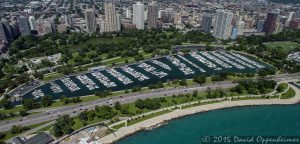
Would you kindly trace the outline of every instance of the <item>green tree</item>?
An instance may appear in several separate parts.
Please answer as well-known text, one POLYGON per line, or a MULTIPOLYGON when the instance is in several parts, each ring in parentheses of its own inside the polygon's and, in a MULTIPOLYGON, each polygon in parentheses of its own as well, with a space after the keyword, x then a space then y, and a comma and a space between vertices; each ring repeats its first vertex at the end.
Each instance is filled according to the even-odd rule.
POLYGON ((135 106, 140 109, 144 109, 145 107, 144 100, 139 99, 135 101, 135 106))
POLYGON ((4 98, 0 100, 0 108, 6 109, 10 109, 12 107, 11 103, 8 99, 4 98))
POLYGON ((198 97, 198 91, 196 90, 194 90, 192 96, 194 97, 198 97))
POLYGON ((64 115, 58 118, 53 126, 53 132, 56 137, 59 137, 65 134, 69 134, 73 132, 73 130, 72 126, 74 123, 74 119, 69 116, 71 115, 64 115))
POLYGON ((29 110, 38 108, 40 106, 37 101, 31 98, 27 98, 29 99, 24 99, 22 103, 24 108, 29 110))
POLYGON ((88 119, 88 114, 87 110, 83 111, 79 114, 79 116, 80 120, 83 121, 87 121, 88 119))
POLYGON ((52 97, 47 95, 41 98, 41 104, 43 107, 47 107, 51 105, 52 101, 52 97))
POLYGON ((187 83, 186 79, 182 79, 181 81, 180 79, 179 85, 182 86, 187 86, 187 83))
POLYGON ((114 111, 111 107, 107 106, 96 106, 95 108, 96 114, 99 118, 108 119, 110 119, 114 117, 114 116, 118 113, 114 111))
POLYGON ((206 75, 203 74, 199 76, 195 76, 193 80, 193 81, 199 83, 197 84, 202 84, 206 83, 206 75))
POLYGON ((96 115, 94 110, 90 110, 89 112, 88 110, 88 120, 91 121, 94 119, 96 115))
POLYGON ((28 115, 27 110, 21 110, 19 113, 19 115, 23 117, 27 115, 28 115))
POLYGON ((21 133, 23 129, 22 128, 21 126, 13 125, 11 129, 10 130, 11 135, 12 134, 16 134, 21 133))
POLYGON ((121 107, 120 102, 116 102, 114 105, 115 109, 117 110, 121 110, 122 109, 122 105, 121 107))

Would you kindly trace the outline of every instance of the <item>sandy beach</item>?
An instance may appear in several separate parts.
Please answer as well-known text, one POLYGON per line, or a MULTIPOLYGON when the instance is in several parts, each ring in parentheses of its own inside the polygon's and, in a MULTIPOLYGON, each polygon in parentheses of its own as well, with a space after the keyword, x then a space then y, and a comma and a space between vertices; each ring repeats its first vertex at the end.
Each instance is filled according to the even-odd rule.
POLYGON ((245 106, 249 106, 270 105, 280 105, 295 104, 300 102, 300 90, 291 84, 290 87, 294 89, 296 93, 296 96, 290 99, 266 99, 248 100, 230 101, 226 101, 210 104, 202 105, 184 109, 177 109, 169 113, 154 117, 138 123, 131 125, 132 126, 123 127, 117 130, 114 134, 110 134, 96 141, 96 143, 107 144, 113 143, 121 139, 131 135, 136 132, 155 126, 158 124, 163 123, 167 121, 185 116, 195 114, 212 110, 222 109, 227 108, 245 106))

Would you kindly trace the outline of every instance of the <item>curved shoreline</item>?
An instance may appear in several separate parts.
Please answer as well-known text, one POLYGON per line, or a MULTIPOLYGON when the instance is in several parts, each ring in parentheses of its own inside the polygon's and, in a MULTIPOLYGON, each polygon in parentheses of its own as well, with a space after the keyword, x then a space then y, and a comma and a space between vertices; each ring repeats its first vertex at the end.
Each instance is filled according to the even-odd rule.
POLYGON ((116 142, 137 132, 148 129, 162 123, 164 123, 171 120, 180 118, 186 116, 196 114, 213 110, 217 110, 221 109, 237 107, 252 106, 274 105, 285 105, 296 104, 300 102, 300 90, 291 84, 290 86, 295 90, 296 94, 293 98, 289 99, 267 99, 251 100, 229 101, 225 101, 211 104, 207 104, 193 107, 184 109, 177 109, 171 112, 155 117, 146 120, 127 127, 123 127, 117 130, 114 134, 110 134, 96 141, 103 144, 110 144, 116 142))

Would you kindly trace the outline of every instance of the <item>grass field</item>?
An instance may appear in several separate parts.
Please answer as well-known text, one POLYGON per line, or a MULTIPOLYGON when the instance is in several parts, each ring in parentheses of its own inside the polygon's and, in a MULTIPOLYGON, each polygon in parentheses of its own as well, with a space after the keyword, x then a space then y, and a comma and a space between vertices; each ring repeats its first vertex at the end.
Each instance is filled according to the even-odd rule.
POLYGON ((296 93, 295 93, 294 89, 290 88, 287 92, 282 94, 280 98, 283 99, 288 99, 294 97, 296 93))
POLYGON ((124 43, 128 43, 130 40, 130 38, 116 37, 114 38, 93 38, 83 43, 79 43, 81 44, 71 46, 71 48, 76 49, 85 47, 90 44, 92 45, 103 44, 109 44, 124 43))
POLYGON ((64 76, 64 74, 55 72, 53 73, 44 74, 43 79, 45 81, 50 81, 60 77, 64 76))
POLYGON ((283 92, 288 88, 288 84, 286 83, 281 83, 281 85, 280 83, 278 87, 282 87, 283 89, 280 91, 279 92, 277 88, 277 92, 279 93, 283 92))
POLYGON ((300 47, 300 44, 294 43, 296 42, 287 41, 284 41, 280 42, 275 42, 265 43, 265 46, 272 49, 275 48, 282 48, 285 52, 289 52, 293 50, 298 47, 300 47))

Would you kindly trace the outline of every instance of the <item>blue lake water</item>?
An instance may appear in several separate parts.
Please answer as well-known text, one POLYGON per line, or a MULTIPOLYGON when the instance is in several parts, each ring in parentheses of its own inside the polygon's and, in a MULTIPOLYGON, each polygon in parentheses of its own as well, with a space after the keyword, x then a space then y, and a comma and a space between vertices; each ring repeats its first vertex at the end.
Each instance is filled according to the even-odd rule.
POLYGON ((219 110, 212 111, 184 117, 179 119, 168 122, 168 124, 151 131, 142 131, 124 139, 120 140, 117 144, 200 144, 203 136, 243 136, 300 136, 300 104, 295 105, 281 106, 282 105, 268 106, 241 107, 219 110))

